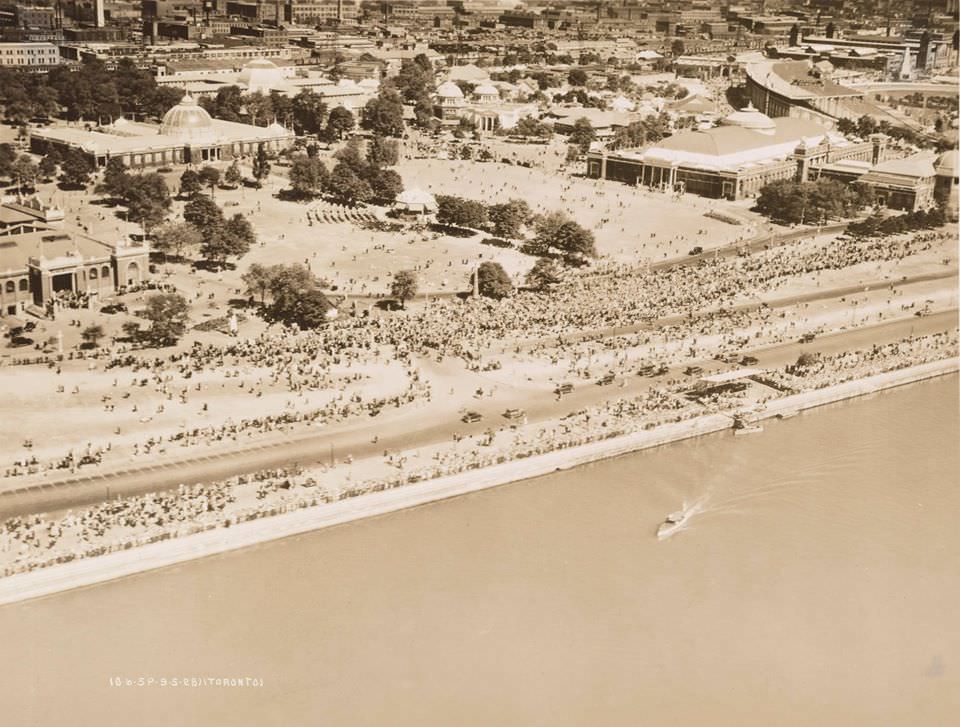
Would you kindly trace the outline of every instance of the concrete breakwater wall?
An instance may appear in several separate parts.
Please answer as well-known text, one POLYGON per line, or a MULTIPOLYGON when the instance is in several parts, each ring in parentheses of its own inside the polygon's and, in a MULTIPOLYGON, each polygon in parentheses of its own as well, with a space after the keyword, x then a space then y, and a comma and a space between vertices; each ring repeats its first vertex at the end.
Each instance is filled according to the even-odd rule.
MULTIPOLYGON (((129 575, 359 519, 383 514, 542 475, 613 457, 725 430, 731 427, 730 414, 712 414, 644 431, 396 488, 225 527, 15 575, 0 579, 0 605, 12 603, 111 580, 129 575)), ((958 371, 958 360, 954 358, 893 371, 768 402, 761 410, 751 409, 752 418, 761 419, 820 406, 958 371)))

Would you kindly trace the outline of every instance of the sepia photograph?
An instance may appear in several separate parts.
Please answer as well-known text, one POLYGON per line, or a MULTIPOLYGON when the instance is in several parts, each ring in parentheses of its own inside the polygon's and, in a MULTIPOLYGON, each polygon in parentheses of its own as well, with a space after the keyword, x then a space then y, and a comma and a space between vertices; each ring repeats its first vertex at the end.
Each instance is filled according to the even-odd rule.
POLYGON ((960 725, 960 238, 960 40, 956 0, 0 0, 0 630, 2 727, 907 727, 960 725))

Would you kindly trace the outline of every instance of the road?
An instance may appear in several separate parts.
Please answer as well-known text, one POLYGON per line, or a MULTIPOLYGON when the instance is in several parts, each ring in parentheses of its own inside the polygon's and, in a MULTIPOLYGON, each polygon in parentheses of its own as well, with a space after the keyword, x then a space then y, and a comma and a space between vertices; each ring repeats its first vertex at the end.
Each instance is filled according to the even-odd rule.
MULTIPOLYGON (((548 392, 524 392, 504 398, 477 400, 468 407, 484 415, 481 422, 468 425, 459 421, 463 401, 441 402, 428 413, 413 411, 347 425, 266 444, 238 445, 238 450, 114 471, 50 481, 35 486, 18 488, 14 481, 0 496, 0 520, 17 515, 81 507, 117 495, 132 495, 223 478, 298 463, 307 467, 351 455, 355 458, 377 456, 385 450, 411 449, 449 440, 453 433, 474 434, 510 424, 501 414, 508 407, 524 408, 531 423, 556 418, 602 401, 639 393, 665 379, 683 377, 679 367, 658 378, 626 376, 623 386, 578 385, 572 393, 559 400, 548 392)), ((802 351, 813 351, 828 354, 885 343, 909 335, 924 335, 958 328, 957 309, 918 318, 911 317, 819 337, 810 343, 793 342, 751 350, 761 367, 778 367, 795 360, 802 351)), ((730 365, 710 360, 700 362, 706 373, 730 369, 730 365)))

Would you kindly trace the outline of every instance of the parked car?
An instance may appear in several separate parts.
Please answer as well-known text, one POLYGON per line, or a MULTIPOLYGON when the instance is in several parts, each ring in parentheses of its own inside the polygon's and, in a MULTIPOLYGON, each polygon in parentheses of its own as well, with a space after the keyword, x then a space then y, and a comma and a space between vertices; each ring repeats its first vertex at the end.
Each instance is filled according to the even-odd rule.
POLYGON ((517 420, 522 419, 525 415, 525 411, 521 409, 515 408, 507 408, 503 414, 504 417, 511 420, 517 420))
POLYGON ((703 368, 699 366, 688 366, 684 371, 685 374, 689 376, 700 376, 703 372, 703 368))
POLYGON ((695 246, 689 251, 688 255, 693 256, 697 255, 702 254, 704 250, 702 246, 695 246))
POLYGON ((759 362, 757 358, 749 355, 744 355, 740 361, 740 365, 745 366, 751 366, 755 365, 759 362))
POLYGON ((570 394, 573 390, 573 384, 565 383, 558 386, 553 392, 560 395, 570 394))
POLYGON ((597 381, 597 384, 601 386, 609 385, 613 383, 615 379, 615 375, 612 373, 608 373, 597 381))
POLYGON ((473 423, 478 422, 482 420, 482 416, 480 413, 473 411, 469 411, 460 419, 465 423, 473 423))

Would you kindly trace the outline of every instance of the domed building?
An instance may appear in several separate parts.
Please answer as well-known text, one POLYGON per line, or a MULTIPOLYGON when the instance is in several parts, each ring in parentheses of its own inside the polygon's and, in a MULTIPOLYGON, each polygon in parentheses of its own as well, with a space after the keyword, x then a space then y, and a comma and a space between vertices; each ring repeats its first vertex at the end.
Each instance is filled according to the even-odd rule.
POLYGON ((767 133, 772 135, 776 132, 777 124, 773 119, 759 111, 752 104, 748 104, 745 108, 735 111, 720 120, 720 126, 732 126, 767 133))
POLYGON ((193 97, 188 94, 175 106, 168 110, 162 120, 159 134, 165 135, 197 143, 211 143, 214 139, 213 120, 207 111, 201 107, 193 97))
POLYGON ((500 99, 499 91, 493 86, 489 84, 481 84, 474 89, 473 93, 479 103, 483 104, 490 103, 497 103, 500 99))
POLYGON ((436 91, 434 108, 435 114, 443 123, 458 123, 462 110, 466 104, 463 92, 458 85, 450 81, 441 84, 436 91))
POLYGON ((128 121, 122 118, 91 131, 72 127, 50 127, 33 129, 31 133, 31 149, 36 153, 44 153, 53 146, 63 153, 71 149, 81 150, 98 167, 104 167, 110 158, 120 158, 130 169, 186 163, 204 163, 255 154, 261 145, 270 153, 275 153, 293 144, 296 135, 276 122, 264 127, 215 119, 188 93, 180 102, 165 113, 160 124, 128 121))
POLYGON ((241 70, 238 80, 246 89, 250 93, 258 92, 267 94, 272 90, 280 90, 284 85, 284 71, 269 59, 259 58, 245 64, 241 70))
POLYGON ((960 178, 958 171, 958 161, 960 161, 960 150, 954 149, 945 152, 938 157, 934 165, 935 175, 935 197, 944 202, 948 219, 955 221, 958 217, 958 185, 960 178))

